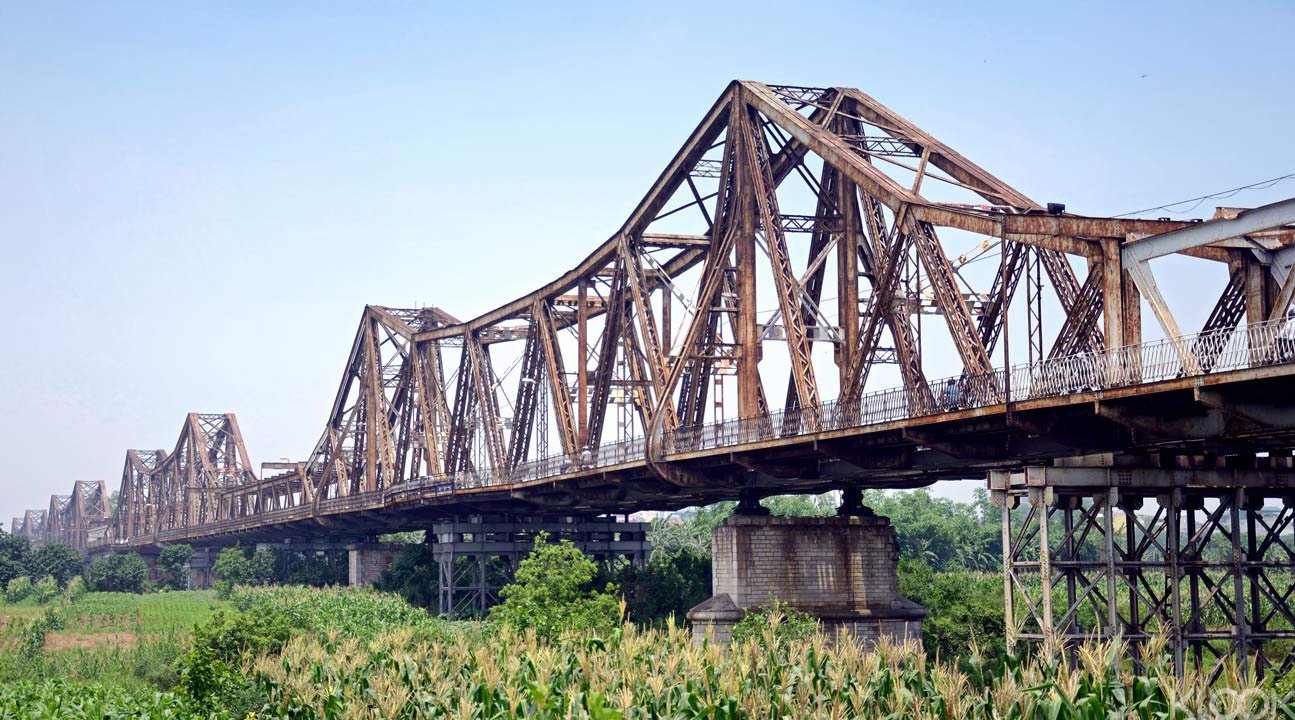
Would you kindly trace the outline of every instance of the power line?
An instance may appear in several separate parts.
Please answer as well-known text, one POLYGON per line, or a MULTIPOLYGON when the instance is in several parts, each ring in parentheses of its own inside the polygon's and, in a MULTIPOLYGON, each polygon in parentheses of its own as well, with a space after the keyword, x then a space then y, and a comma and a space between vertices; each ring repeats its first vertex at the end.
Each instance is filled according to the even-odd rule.
POLYGON ((1161 210, 1177 214, 1183 214, 1191 212, 1201 205, 1205 201, 1210 199, 1229 198, 1242 191, 1254 189, 1265 189, 1271 187, 1284 180, 1295 179, 1295 173, 1289 174, 1243 186, 1211 194, 1154 207, 1137 210, 1112 216, 1116 218, 1125 217, 1161 210), (1176 210, 1172 208, 1188 203, 1194 203, 1189 207, 1182 210, 1176 210))

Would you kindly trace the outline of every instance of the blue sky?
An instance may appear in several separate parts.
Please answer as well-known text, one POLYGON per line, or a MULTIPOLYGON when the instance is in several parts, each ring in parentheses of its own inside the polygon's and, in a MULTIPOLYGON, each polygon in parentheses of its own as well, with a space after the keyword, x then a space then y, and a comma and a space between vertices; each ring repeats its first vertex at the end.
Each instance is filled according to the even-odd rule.
MULTIPOLYGON (((255 461, 304 457, 321 430, 363 304, 436 304, 464 318, 529 289, 573 264, 620 223, 729 79, 860 87, 1038 201, 1065 201, 1073 212, 1111 215, 1295 172, 1289 42, 1295 3, 923 3, 919 10, 871 3, 458 3, 37 3, 0 4, 0 300, 6 309, 0 404, 0 516, 4 521, 82 479, 104 479, 115 489, 126 447, 171 448, 187 411, 237 411, 255 461)), ((1251 206, 1295 194, 1293 183, 1221 202, 1251 206)), ((1167 292, 1192 297, 1197 277, 1161 278, 1167 292)))

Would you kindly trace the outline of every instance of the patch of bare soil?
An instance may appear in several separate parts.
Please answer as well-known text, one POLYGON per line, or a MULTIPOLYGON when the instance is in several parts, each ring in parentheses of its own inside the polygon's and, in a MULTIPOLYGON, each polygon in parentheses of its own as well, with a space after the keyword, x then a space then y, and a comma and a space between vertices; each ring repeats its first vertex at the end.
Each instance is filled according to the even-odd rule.
POLYGON ((137 635, 133 633, 96 633, 92 634, 60 632, 46 634, 45 649, 48 651, 74 649, 86 649, 100 647, 117 647, 126 648, 133 647, 138 641, 137 635))

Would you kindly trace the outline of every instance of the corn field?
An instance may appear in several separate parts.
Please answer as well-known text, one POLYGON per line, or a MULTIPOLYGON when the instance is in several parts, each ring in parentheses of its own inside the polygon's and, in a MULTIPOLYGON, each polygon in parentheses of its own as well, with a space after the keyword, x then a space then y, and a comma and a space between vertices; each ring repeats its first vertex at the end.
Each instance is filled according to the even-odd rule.
POLYGON ((504 630, 495 636, 471 629, 428 641, 404 630, 363 642, 353 638, 293 639, 277 654, 258 657, 249 666, 268 702, 260 717, 341 719, 360 718, 420 719, 589 718, 594 720, 680 718, 742 719, 797 718, 1153 718, 1235 717, 1295 718, 1295 703, 1280 704, 1273 690, 1246 686, 1235 673, 1209 692, 1175 681, 1166 661, 1137 676, 1120 669, 1123 648, 1114 642, 1083 647, 1079 668, 1041 660, 1007 665, 972 676, 940 663, 930 663, 915 645, 882 644, 875 653, 863 653, 820 636, 800 643, 779 640, 776 621, 763 635, 726 650, 714 645, 695 646, 688 631, 672 626, 648 631, 628 624, 608 638, 570 635, 552 644, 504 630))

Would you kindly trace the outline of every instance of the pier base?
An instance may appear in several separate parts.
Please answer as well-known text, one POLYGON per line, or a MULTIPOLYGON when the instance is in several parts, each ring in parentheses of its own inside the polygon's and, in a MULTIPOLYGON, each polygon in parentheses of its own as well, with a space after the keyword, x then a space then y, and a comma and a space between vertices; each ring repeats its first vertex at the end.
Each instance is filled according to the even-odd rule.
POLYGON ((895 532, 886 518, 866 514, 855 516, 821 517, 776 517, 736 514, 714 531, 712 565, 714 596, 688 612, 695 639, 724 643, 731 641, 733 628, 750 610, 779 601, 791 609, 816 616, 825 631, 872 647, 883 635, 899 640, 919 640, 926 609, 897 594, 898 547, 895 532))

